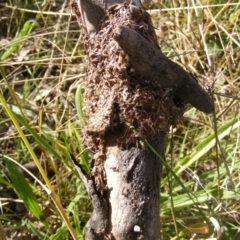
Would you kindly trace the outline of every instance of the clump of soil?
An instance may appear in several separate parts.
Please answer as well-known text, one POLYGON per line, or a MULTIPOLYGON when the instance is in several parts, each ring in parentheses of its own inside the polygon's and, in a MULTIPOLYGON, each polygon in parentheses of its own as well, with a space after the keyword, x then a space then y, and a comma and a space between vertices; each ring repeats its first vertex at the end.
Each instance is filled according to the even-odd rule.
MULTIPOLYGON (((98 190, 104 190, 106 186, 106 180, 104 167, 105 155, 107 146, 117 145, 124 148, 134 146, 143 147, 141 139, 143 138, 149 141, 157 139, 162 132, 167 133, 171 125, 176 125, 180 120, 183 114, 184 106, 174 98, 174 89, 164 89, 160 87, 158 82, 151 79, 147 79, 139 76, 131 66, 129 58, 114 39, 114 31, 120 26, 125 26, 133 29, 150 41, 161 52, 157 39, 149 14, 141 9, 131 9, 129 3, 112 5, 107 11, 105 16, 97 33, 89 39, 85 31, 84 38, 89 65, 87 73, 84 98, 85 104, 85 112, 88 118, 88 122, 85 128, 84 135, 84 143, 89 150, 95 153, 92 165, 91 172, 98 190)), ((81 13, 76 10, 77 17, 81 13)))
POLYGON ((156 81, 139 77, 131 65, 128 57, 118 45, 114 38, 114 31, 119 26, 126 26, 136 31, 147 39, 160 50, 152 23, 149 14, 143 10, 135 11, 131 10, 129 4, 125 4, 115 5, 109 8, 105 17, 102 22, 100 29, 95 35, 86 41, 89 64, 86 81, 85 96, 85 111, 89 119, 88 123, 85 130, 85 143, 91 150, 99 152, 104 152, 106 136, 109 134, 117 136, 117 143, 122 146, 136 145, 141 138, 149 140, 155 139, 162 132, 168 132, 171 125, 176 125, 180 120, 183 113, 183 105, 176 103, 173 93, 174 89, 162 89, 156 81))

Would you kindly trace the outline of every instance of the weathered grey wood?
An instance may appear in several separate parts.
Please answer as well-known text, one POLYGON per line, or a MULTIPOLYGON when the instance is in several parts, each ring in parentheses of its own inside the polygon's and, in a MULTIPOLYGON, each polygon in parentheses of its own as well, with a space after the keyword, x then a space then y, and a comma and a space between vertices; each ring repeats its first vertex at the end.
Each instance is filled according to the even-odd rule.
MULTIPOLYGON (((90 176, 86 176, 79 165, 75 161, 75 166, 91 198, 92 204, 94 209, 91 218, 85 237, 86 240, 101 240, 105 239, 128 240, 158 240, 160 233, 159 202, 159 192, 162 164, 156 155, 147 149, 143 150, 137 147, 132 147, 128 149, 121 149, 116 146, 109 143, 107 149, 105 165, 108 189, 102 196, 95 188, 94 183, 90 176)), ((150 143, 158 152, 163 157, 165 142, 165 134, 164 134, 150 143)))
POLYGON ((72 7, 77 8, 73 11, 79 10, 81 15, 84 26, 86 29, 89 35, 90 36, 95 33, 101 21, 104 16, 104 9, 96 3, 90 0, 79 0, 77 1, 72 1, 72 7))
POLYGON ((197 108, 197 109, 206 113, 211 113, 213 110, 213 105, 212 101, 207 92, 203 90, 193 77, 185 71, 185 70, 162 54, 160 50, 153 45, 147 40, 136 32, 126 27, 123 27, 116 29, 115 39, 119 44, 126 54, 130 56, 130 62, 132 66, 139 75, 148 79, 158 80, 159 84, 162 88, 171 88, 176 89, 175 96, 183 102, 188 103, 197 108))
MULTIPOLYGON (((105 167, 107 178, 110 211, 109 212, 109 218, 107 232, 112 238, 110 239, 125 240, 135 240, 139 239, 148 240, 158 240, 160 232, 159 205, 159 190, 161 174, 162 163, 150 150, 143 150, 136 147, 133 147, 129 149, 120 149, 116 146, 109 146, 107 149, 107 158, 105 162, 105 167)), ((152 146, 163 156, 165 141, 164 133, 163 135, 151 142, 152 146)))
POLYGON ((75 1, 71 1, 77 4, 79 10, 82 18, 82 20, 90 37, 96 32, 100 23, 104 16, 105 10, 110 6, 115 3, 122 3, 125 1, 123 0, 77 0, 75 1))
POLYGON ((89 226, 85 235, 85 239, 90 240, 99 240, 104 239, 106 232, 108 220, 108 207, 107 202, 103 196, 96 190, 93 179, 85 174, 81 166, 76 161, 74 157, 72 155, 72 159, 76 169, 85 186, 88 193, 91 198, 92 204, 94 209, 92 214, 91 219, 89 226))

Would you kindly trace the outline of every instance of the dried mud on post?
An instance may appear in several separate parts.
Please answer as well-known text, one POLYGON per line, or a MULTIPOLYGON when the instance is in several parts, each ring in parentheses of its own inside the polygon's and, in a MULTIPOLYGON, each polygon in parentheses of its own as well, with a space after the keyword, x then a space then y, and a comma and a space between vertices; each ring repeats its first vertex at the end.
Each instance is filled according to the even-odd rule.
MULTIPOLYGON (((103 171, 102 165, 105 158, 105 153, 106 141, 110 136, 117 141, 117 145, 125 147, 133 145, 137 145, 141 147, 141 139, 153 140, 159 136, 160 132, 168 132, 170 125, 176 125, 180 120, 183 113, 184 107, 181 103, 174 98, 174 89, 164 89, 160 87, 159 82, 139 76, 131 66, 129 58, 114 39, 115 31, 119 26, 125 26, 134 30, 143 36, 157 48, 160 50, 152 23, 147 12, 139 10, 132 10, 128 4, 114 5, 108 9, 106 15, 101 23, 99 31, 92 38, 85 37, 85 42, 89 67, 87 72, 85 94, 84 98, 85 104, 85 109, 88 119, 88 123, 85 129, 85 135, 84 137, 86 146, 95 152, 95 167, 97 175, 103 171)), ((100 183, 101 187, 105 185, 100 183)), ((99 175, 104 176, 104 174, 99 175)))

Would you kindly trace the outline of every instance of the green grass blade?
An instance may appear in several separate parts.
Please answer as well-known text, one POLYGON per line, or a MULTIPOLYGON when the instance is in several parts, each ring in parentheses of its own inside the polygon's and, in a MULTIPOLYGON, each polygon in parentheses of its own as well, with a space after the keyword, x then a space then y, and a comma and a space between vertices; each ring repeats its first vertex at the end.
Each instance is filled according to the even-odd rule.
MULTIPOLYGON (((216 189, 212 189, 207 191, 203 190, 194 193, 194 196, 195 202, 191 199, 189 198, 188 194, 181 194, 177 196, 173 196, 174 207, 175 211, 178 211, 182 209, 191 207, 195 205, 196 203, 201 204, 209 204, 209 202, 214 201, 218 198, 218 192, 216 189)), ((171 204, 170 200, 171 196, 165 193, 161 194, 161 204, 160 202, 162 214, 167 213, 171 210, 171 204)), ((234 191, 221 190, 221 201, 226 200, 228 201, 240 198, 240 191, 232 192, 234 191)))
POLYGON ((69 234, 68 235, 68 230, 66 226, 64 226, 60 227, 57 231, 56 234, 52 235, 50 238, 50 240, 63 240, 67 239, 67 238, 69 234))
POLYGON ((62 157, 54 150, 52 146, 45 141, 44 138, 43 138, 33 129, 31 127, 25 119, 15 114, 14 115, 18 122, 26 128, 32 135, 38 144, 40 145, 50 152, 55 157, 59 160, 62 160, 62 157))
POLYGON ((20 198, 22 199, 26 206, 41 222, 46 223, 45 218, 36 198, 36 197, 33 192, 31 187, 22 174, 18 169, 14 163, 6 159, 6 165, 13 185, 20 198))
MULTIPOLYGON (((195 147, 195 151, 189 156, 187 156, 182 159, 178 160, 178 166, 176 166, 173 170, 176 174, 177 175, 181 174, 185 169, 189 167, 197 160, 206 154, 215 144, 216 143, 215 134, 213 133, 199 144, 195 147)), ((240 127, 240 122, 239 118, 234 118, 226 123, 226 124, 222 126, 218 129, 217 133, 219 140, 223 139, 225 136, 229 135, 231 131, 235 130, 236 128, 240 127)))
MULTIPOLYGON (((34 111, 23 108, 18 107, 17 105, 11 104, 7 104, 7 105, 12 112, 19 116, 23 118, 26 117, 32 119, 30 120, 34 119, 35 116, 36 118, 36 113, 34 113, 34 111), (23 115, 24 113, 24 117, 23 115)), ((52 139, 54 137, 54 133, 53 130, 44 123, 41 126, 41 133, 48 139, 52 139)), ((3 107, 3 105, 0 101, 0 107, 3 107)), ((1 121, 0 123, 1 125, 1 121)))
MULTIPOLYGON (((7 185, 5 186, 11 187, 11 184, 5 180, 5 179, 0 176, 0 184, 7 185)), ((2 156, 1 153, 0 156, 2 156)))
POLYGON ((27 224, 26 224, 30 230, 34 235, 38 237, 38 239, 44 240, 48 240, 50 238, 46 236, 48 235, 46 234, 42 231, 37 228, 35 224, 30 221, 27 221, 27 224))
POLYGON ((86 122, 85 117, 83 111, 83 92, 82 94, 84 87, 85 83, 81 83, 77 88, 77 90, 75 94, 75 100, 76 108, 80 122, 80 126, 83 128, 85 126, 86 122))
MULTIPOLYGON (((49 180, 40 163, 40 162, 36 156, 24 133, 23 132, 18 123, 17 118, 22 119, 15 114, 9 108, 3 96, 0 93, 0 102, 2 102, 3 106, 14 125, 25 145, 30 154, 38 168, 47 185, 51 192, 52 190, 52 188, 49 180)), ((29 129, 31 129, 29 125, 27 124, 25 125, 28 125, 29 129)))
MULTIPOLYGON (((65 212, 57 196, 54 192, 51 184, 46 174, 34 152, 25 135, 19 125, 18 121, 24 125, 30 132, 31 133, 36 135, 33 136, 37 138, 35 140, 43 141, 42 142, 47 144, 36 132, 32 130, 28 123, 20 117, 13 113, 9 108, 3 96, 0 93, 0 102, 2 102, 3 106, 13 123, 18 132, 26 147, 33 159, 38 168, 40 173, 44 179, 48 188, 47 190, 58 209, 67 226, 73 237, 73 239, 77 239, 76 234, 68 218, 67 217, 65 212)), ((54 148, 49 148, 51 149, 53 154, 54 154, 61 159, 60 155, 57 154, 53 149, 54 148)))
POLYGON ((33 20, 29 20, 27 21, 26 21, 23 27, 23 28, 18 35, 13 41, 10 48, 8 48, 6 52, 1 56, 0 60, 3 61, 9 58, 12 54, 18 50, 19 46, 23 44, 22 41, 23 38, 34 29, 38 25, 37 21, 33 20))

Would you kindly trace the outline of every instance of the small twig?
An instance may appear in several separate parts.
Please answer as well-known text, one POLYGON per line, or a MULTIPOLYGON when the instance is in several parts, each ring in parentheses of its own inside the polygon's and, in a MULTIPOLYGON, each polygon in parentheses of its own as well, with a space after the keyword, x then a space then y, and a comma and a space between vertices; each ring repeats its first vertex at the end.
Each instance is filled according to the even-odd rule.
POLYGON ((93 207, 93 213, 90 220, 89 226, 86 233, 85 238, 85 239, 92 240, 102 240, 105 234, 107 226, 107 218, 108 210, 107 203, 105 199, 96 189, 94 181, 91 177, 87 175, 82 166, 76 160, 73 154, 71 154, 71 158, 75 167, 87 190, 89 196, 90 196, 93 207))

